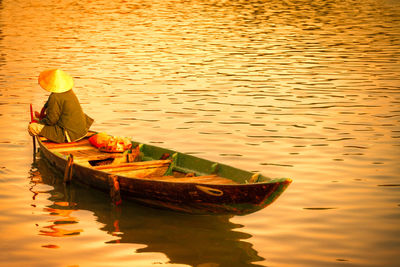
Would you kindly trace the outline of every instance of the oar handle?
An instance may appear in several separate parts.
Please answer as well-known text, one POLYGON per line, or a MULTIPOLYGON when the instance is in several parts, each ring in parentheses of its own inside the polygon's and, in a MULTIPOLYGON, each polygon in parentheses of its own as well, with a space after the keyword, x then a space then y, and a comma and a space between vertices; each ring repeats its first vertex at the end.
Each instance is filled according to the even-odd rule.
MULTIPOLYGON (((33 158, 35 162, 36 147, 36 143, 35 136, 32 136, 33 144, 33 158)), ((30 111, 31 119, 31 123, 34 122, 33 109, 32 104, 30 104, 30 111)))
POLYGON ((35 121, 34 120, 33 109, 32 104, 30 104, 30 108, 31 122, 35 121))

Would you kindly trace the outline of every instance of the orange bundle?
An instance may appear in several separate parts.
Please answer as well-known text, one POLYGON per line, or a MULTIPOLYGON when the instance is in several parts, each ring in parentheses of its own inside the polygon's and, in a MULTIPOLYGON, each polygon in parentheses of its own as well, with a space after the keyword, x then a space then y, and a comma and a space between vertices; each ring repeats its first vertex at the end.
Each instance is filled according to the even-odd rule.
POLYGON ((106 152, 123 152, 127 150, 131 149, 132 145, 131 141, 127 138, 110 136, 104 133, 99 133, 89 138, 89 142, 100 150, 106 152))
POLYGON ((105 133, 99 133, 94 135, 89 138, 89 141, 94 147, 99 148, 103 146, 107 145, 111 137, 105 133))

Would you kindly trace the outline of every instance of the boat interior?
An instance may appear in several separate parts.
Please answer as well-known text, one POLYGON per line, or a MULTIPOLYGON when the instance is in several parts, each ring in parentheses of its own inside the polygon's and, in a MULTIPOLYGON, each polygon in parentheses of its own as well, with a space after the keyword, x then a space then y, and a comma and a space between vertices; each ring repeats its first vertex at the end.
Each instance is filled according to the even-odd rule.
MULTIPOLYGON (((43 137, 40 137, 41 143, 45 146, 53 153, 68 156, 72 155, 74 163, 90 168, 116 175, 132 178, 148 179, 172 182, 181 182, 186 183, 190 182, 204 184, 239 184, 239 182, 218 175, 218 164, 216 163, 206 168, 210 169, 205 173, 181 167, 177 163, 178 153, 174 153, 168 150, 157 150, 157 153, 144 153, 146 149, 138 143, 134 143, 134 148, 129 151, 117 153, 104 152, 91 145, 87 137, 75 142, 67 143, 55 143, 50 141, 43 137)), ((253 183, 257 182, 258 175, 253 175, 247 182, 253 183)), ((198 165, 204 164, 201 160, 198 165)))

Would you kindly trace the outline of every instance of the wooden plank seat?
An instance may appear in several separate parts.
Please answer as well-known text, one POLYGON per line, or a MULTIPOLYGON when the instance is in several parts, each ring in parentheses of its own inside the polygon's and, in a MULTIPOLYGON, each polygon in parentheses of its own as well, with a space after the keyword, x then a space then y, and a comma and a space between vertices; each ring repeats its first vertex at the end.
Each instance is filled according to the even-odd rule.
POLYGON ((66 148, 64 149, 71 148, 85 146, 91 146, 91 145, 87 138, 85 138, 83 139, 75 142, 65 143, 57 143, 49 141, 46 142, 46 147, 49 149, 59 149, 66 148))
POLYGON ((94 166, 91 168, 98 170, 104 171, 109 173, 121 175, 126 177, 139 178, 148 178, 158 176, 162 176, 166 172, 168 168, 171 163, 171 160, 156 160, 152 161, 147 161, 126 163, 105 165, 99 166, 94 166))
POLYGON ((81 150, 73 151, 66 151, 60 152, 61 154, 68 155, 72 154, 74 156, 74 160, 79 163, 80 162, 87 162, 95 160, 102 160, 110 158, 121 158, 125 155, 122 153, 104 153, 94 148, 94 149, 81 150))
POLYGON ((53 142, 42 136, 39 136, 40 141, 46 144, 46 147, 49 149, 57 148, 61 148, 78 147, 82 145, 87 146, 85 145, 90 145, 88 138, 97 133, 90 131, 86 134, 85 138, 83 138, 80 140, 74 142, 64 143, 59 143, 53 142))
POLYGON ((100 151, 89 143, 88 139, 86 138, 76 142, 66 143, 59 143, 47 142, 46 146, 53 152, 57 152, 64 155, 73 155, 76 163, 89 166, 89 161, 98 160, 102 160, 110 158, 120 158, 124 156, 123 153, 105 153, 100 151))
POLYGON ((167 166, 168 167, 171 162, 171 160, 155 160, 151 161, 144 161, 138 162, 124 163, 116 165, 111 165, 93 166, 94 169, 101 170, 108 172, 119 171, 126 171, 140 169, 163 167, 167 166))
POLYGON ((153 177, 150 179, 155 180, 156 180, 172 182, 193 183, 210 184, 238 184, 238 183, 229 179, 221 177, 217 175, 202 175, 204 176, 184 177, 179 177, 169 176, 153 177))

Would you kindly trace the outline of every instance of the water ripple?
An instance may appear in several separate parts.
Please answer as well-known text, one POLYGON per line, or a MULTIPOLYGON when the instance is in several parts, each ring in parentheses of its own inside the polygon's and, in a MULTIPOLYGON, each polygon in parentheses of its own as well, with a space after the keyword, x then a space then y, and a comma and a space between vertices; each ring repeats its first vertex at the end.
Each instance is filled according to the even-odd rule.
MULTIPOLYGON (((122 0, 40 1, 0 1, 0 92, 0 184, 2 188, 1 229, 14 235, 5 235, 2 250, 11 251, 4 265, 24 266, 38 263, 50 266, 60 265, 60 257, 43 248, 57 248, 72 261, 62 264, 77 265, 122 265, 163 263, 196 266, 217 264, 221 266, 252 265, 255 260, 259 265, 320 266, 346 261, 354 265, 389 266, 398 261, 398 194, 399 155, 400 77, 400 4, 392 0, 313 0, 250 0, 126 1, 122 0), (151 216, 144 212, 143 216, 167 231, 155 231, 141 227, 142 232, 132 231, 126 244, 104 245, 111 240, 124 240, 131 229, 137 229, 137 214, 123 214, 126 232, 117 238, 115 229, 103 229, 104 221, 112 212, 96 217, 82 210, 78 212, 79 228, 73 229, 77 221, 61 215, 64 207, 58 199, 42 199, 50 193, 48 188, 38 185, 39 194, 30 206, 25 203, 32 195, 23 195, 21 188, 27 188, 25 176, 32 160, 32 148, 26 126, 29 119, 28 103, 40 108, 48 95, 36 85, 39 70, 60 66, 74 76, 76 91, 86 113, 95 119, 94 129, 117 135, 133 135, 137 140, 199 155, 248 170, 257 170, 271 177, 293 176, 294 182, 286 194, 269 209, 247 217, 234 218, 253 236, 252 243, 237 242, 225 242, 230 251, 208 253, 210 241, 221 231, 202 232, 195 250, 186 251, 184 246, 168 248, 171 244, 184 242, 187 231, 196 220, 189 220, 186 229, 168 228, 157 212, 151 216), (38 243, 30 229, 41 219, 40 229, 46 233, 38 243), (36 207, 46 207, 51 200, 58 203, 44 214, 32 213, 36 207), (171 229, 179 238, 167 243, 171 229), (49 222, 47 216, 58 216, 59 221, 49 222), (56 236, 69 236, 59 243, 54 240, 56 236), (154 233, 153 243, 143 241, 154 233), (89 252, 80 258, 82 250, 89 252)), ((101 210, 97 195, 87 209, 101 210)), ((226 236, 217 236, 226 241, 226 236)))

